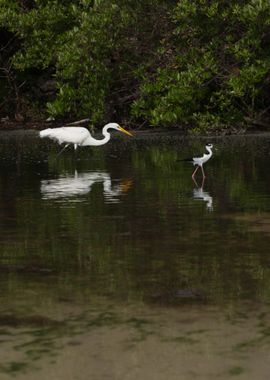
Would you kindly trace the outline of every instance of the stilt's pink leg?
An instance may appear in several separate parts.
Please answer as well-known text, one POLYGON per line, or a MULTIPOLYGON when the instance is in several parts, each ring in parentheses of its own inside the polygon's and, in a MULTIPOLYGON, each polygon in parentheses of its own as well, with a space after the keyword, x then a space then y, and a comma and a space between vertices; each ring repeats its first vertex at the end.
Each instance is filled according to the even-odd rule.
POLYGON ((192 177, 193 179, 199 167, 198 164, 192 175, 192 177))
POLYGON ((201 166, 202 174, 204 179, 206 177, 204 171, 203 166, 201 166))

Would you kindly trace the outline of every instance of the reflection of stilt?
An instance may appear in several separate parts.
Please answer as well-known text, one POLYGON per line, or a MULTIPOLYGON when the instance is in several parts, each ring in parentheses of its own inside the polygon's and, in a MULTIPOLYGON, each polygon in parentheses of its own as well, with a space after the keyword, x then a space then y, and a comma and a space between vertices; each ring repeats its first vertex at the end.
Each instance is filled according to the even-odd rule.
POLYGON ((209 211, 213 211, 213 199, 208 192, 205 192, 203 188, 204 187, 205 177, 203 177, 202 182, 200 188, 198 185, 195 179, 195 178, 192 177, 194 183, 196 187, 197 188, 193 189, 193 198, 195 199, 202 200, 206 202, 206 207, 209 211))

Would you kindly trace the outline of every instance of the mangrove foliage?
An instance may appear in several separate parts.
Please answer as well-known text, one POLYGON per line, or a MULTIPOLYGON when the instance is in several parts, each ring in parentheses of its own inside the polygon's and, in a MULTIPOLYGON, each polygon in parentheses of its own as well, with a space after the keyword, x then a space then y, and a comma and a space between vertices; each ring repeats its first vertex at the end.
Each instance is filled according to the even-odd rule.
POLYGON ((65 0, 0 0, 0 113, 2 118, 6 116, 23 120, 44 120, 50 116, 57 119, 90 118, 91 123, 97 125, 114 120, 136 126, 178 127, 195 130, 212 129, 222 129, 233 126, 239 130, 249 124, 265 125, 270 120, 270 0, 222 0, 218 1, 200 0, 65 0))

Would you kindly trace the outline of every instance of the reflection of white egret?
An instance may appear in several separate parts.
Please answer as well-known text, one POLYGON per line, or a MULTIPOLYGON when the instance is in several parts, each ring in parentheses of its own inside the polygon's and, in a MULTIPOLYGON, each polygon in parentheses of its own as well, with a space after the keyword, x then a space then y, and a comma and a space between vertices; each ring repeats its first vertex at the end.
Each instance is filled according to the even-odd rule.
POLYGON ((40 134, 40 138, 47 137, 51 139, 56 141, 60 144, 65 143, 64 147, 59 154, 67 147, 71 144, 73 144, 75 151, 77 148, 77 146, 100 146, 105 144, 109 141, 111 136, 108 130, 111 129, 117 130, 130 136, 132 136, 132 134, 121 127, 116 123, 109 123, 103 127, 102 132, 104 139, 96 139, 91 136, 90 132, 86 128, 82 127, 68 127, 52 128, 54 129, 49 128, 41 131, 40 134))
POLYGON ((67 198, 84 195, 90 192, 92 187, 96 183, 103 183, 103 192, 106 202, 111 203, 115 203, 119 202, 119 196, 123 194, 128 191, 132 183, 131 180, 126 180, 114 185, 112 183, 111 178, 109 174, 105 172, 95 172, 79 173, 75 172, 75 175, 71 176, 71 175, 64 176, 57 179, 47 180, 41 180, 41 191, 43 199, 56 199, 67 198))
POLYGON ((208 211, 213 211, 213 199, 211 195, 203 189, 204 185, 204 180, 203 180, 200 188, 194 178, 194 182, 197 187, 194 189, 193 190, 193 197, 194 199, 203 200, 205 203, 206 201, 206 207, 208 211))

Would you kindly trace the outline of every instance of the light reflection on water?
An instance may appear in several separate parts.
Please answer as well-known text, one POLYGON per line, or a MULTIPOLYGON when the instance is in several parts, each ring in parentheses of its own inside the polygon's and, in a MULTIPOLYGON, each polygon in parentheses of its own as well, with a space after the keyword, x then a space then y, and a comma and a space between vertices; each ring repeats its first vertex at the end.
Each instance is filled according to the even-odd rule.
POLYGON ((56 160, 57 146, 38 139, 34 133, 25 134, 0 135, 0 287, 0 346, 2 361, 0 368, 4 380, 14 374, 23 379, 40 379, 76 377, 80 370, 80 379, 88 379, 92 373, 94 379, 123 379, 128 372, 130 379, 184 379, 237 376, 244 379, 268 379, 269 328, 267 318, 270 295, 270 259, 269 252, 270 230, 269 164, 270 136, 215 139, 219 150, 205 167, 207 177, 203 182, 198 174, 195 184, 191 178, 193 167, 177 160, 204 149, 205 139, 184 139, 180 136, 166 135, 145 136, 139 134, 132 140, 116 140, 101 149, 80 149, 76 158, 72 150, 67 150, 56 160))

